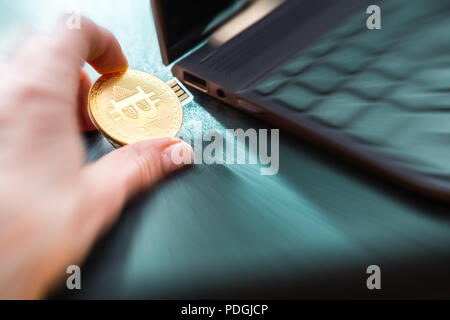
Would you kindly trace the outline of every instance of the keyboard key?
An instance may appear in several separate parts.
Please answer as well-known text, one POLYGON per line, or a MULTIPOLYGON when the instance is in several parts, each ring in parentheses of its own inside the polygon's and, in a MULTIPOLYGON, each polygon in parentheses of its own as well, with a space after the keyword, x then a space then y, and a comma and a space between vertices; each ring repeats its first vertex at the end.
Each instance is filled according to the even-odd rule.
POLYGON ((318 65, 312 68, 311 68, 302 74, 298 77, 296 82, 302 86, 308 87, 317 92, 322 93, 326 93, 331 91, 335 89, 344 82, 347 77, 343 74, 329 67, 322 65, 318 65))
POLYGON ((270 76, 264 80, 260 83, 256 85, 255 89, 259 94, 264 95, 268 95, 270 94, 287 82, 287 78, 283 75, 279 73, 277 73, 270 76))
POLYGON ((418 86, 405 83, 405 84, 391 92, 388 96, 388 99, 396 104, 410 109, 419 110, 428 110, 433 109, 446 110, 450 110, 450 92, 439 92, 428 90, 422 86, 418 86))
POLYGON ((343 127, 347 124, 360 112, 367 106, 367 102, 350 93, 343 92, 339 92, 332 95, 328 96, 314 107, 309 113, 312 118, 329 126, 336 127, 343 127))
POLYGON ((292 76, 297 74, 301 72, 309 66, 314 63, 315 60, 316 59, 307 54, 303 53, 293 59, 289 61, 280 68, 280 71, 288 75, 292 76))
POLYGON ((321 39, 320 39, 314 44, 309 48, 307 50, 308 54, 309 54, 314 57, 320 57, 334 49, 338 46, 341 41, 338 38, 334 37, 328 37, 326 36, 321 39))
POLYGON ((323 59, 324 62, 328 63, 334 67, 347 73, 354 73, 364 68, 369 62, 372 56, 368 54, 355 47, 345 47, 332 52, 328 55, 326 55, 323 59))
POLYGON ((440 68, 429 69, 425 69, 415 74, 412 78, 414 80, 420 82, 421 86, 429 90, 450 90, 450 69, 448 66, 444 67, 444 66, 440 68))
POLYGON ((371 71, 368 71, 361 74, 356 75, 343 87, 369 99, 379 99, 383 98, 388 91, 392 90, 394 86, 397 82, 386 77, 379 73, 371 71))
POLYGON ((412 163, 417 163, 415 169, 425 173, 445 175, 450 175, 450 150, 449 146, 450 138, 450 113, 437 112, 433 113, 415 113, 408 127, 394 138, 388 141, 395 153, 401 155, 407 160, 412 163))
POLYGON ((272 96, 273 99, 278 102, 293 109, 298 111, 302 111, 306 110, 317 101, 320 97, 312 92, 310 91, 294 85, 289 86, 285 87, 272 96))
POLYGON ((418 62, 407 58, 404 54, 394 51, 381 56, 374 62, 370 65, 369 69, 379 71, 393 78, 398 79, 402 79, 407 77, 413 73, 418 67, 418 62))
POLYGON ((450 159, 450 149, 447 148, 448 144, 448 140, 444 141, 441 139, 434 139, 432 140, 421 143, 417 143, 415 149, 411 149, 406 151, 410 157, 409 161, 415 161, 420 166, 415 166, 415 169, 424 173, 442 176, 450 176, 450 162, 447 160, 450 159))
POLYGON ((396 132, 401 131, 411 120, 411 114, 393 106, 383 103, 374 103, 354 121, 352 123, 347 131, 350 135, 359 140, 369 144, 384 145, 394 136, 396 132))

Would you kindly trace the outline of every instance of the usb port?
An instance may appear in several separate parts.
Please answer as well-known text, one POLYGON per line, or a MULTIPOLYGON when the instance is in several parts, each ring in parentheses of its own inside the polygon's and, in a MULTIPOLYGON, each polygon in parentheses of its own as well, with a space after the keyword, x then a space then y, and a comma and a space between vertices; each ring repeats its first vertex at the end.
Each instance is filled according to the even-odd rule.
POLYGON ((184 79, 185 83, 203 92, 207 93, 208 91, 207 83, 206 81, 187 72, 184 72, 184 79))

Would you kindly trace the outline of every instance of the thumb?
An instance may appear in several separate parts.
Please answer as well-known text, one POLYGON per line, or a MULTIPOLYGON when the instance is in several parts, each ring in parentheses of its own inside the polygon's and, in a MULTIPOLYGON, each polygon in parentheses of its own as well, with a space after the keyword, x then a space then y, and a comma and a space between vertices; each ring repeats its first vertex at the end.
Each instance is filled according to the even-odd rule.
POLYGON ((88 215, 95 232, 107 227, 116 220, 118 214, 128 199, 140 191, 151 186, 168 174, 192 162, 193 151, 190 145, 177 138, 165 138, 145 141, 125 146, 112 152, 84 169, 83 178, 87 210, 84 210, 88 215))

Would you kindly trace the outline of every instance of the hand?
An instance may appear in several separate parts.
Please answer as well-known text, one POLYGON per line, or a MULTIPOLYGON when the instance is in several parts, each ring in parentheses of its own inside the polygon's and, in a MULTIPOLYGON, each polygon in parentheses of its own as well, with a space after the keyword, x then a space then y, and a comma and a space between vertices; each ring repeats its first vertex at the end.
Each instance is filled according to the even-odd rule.
POLYGON ((26 40, 6 62, 0 64, 0 298, 40 298, 45 296, 58 279, 64 276, 67 266, 81 263, 98 236, 115 222, 127 199, 158 181, 165 175, 181 167, 171 161, 171 153, 174 148, 192 157, 192 148, 180 140, 171 138, 147 141, 124 147, 113 152, 93 164, 85 165, 85 152, 78 128, 94 129, 87 114, 87 95, 91 84, 87 74, 81 69, 85 60, 100 73, 106 73, 126 70, 128 64, 119 44, 112 34, 83 18, 80 30, 69 30, 62 25, 51 36, 35 34, 26 40))

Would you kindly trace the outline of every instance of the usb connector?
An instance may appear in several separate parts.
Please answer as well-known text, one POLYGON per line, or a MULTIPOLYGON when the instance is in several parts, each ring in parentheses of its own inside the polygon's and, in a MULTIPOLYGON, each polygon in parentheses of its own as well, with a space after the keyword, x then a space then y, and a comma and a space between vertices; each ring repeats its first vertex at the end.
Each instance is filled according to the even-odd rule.
POLYGON ((182 105, 184 106, 193 101, 193 96, 177 78, 174 78, 168 82, 167 83, 172 90, 174 91, 182 105))

